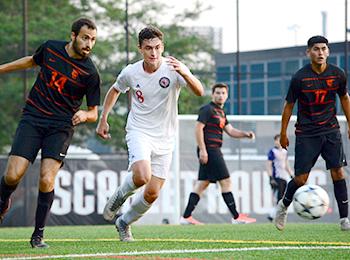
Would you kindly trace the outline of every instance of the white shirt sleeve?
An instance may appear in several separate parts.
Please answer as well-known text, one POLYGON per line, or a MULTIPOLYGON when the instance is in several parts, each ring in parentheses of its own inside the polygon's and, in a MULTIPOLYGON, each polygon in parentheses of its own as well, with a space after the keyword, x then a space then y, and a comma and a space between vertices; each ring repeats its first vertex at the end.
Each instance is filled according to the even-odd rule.
POLYGON ((130 88, 128 73, 128 72, 130 69, 130 65, 129 65, 125 68, 124 68, 118 76, 116 80, 112 86, 117 90, 122 93, 126 93, 130 88))

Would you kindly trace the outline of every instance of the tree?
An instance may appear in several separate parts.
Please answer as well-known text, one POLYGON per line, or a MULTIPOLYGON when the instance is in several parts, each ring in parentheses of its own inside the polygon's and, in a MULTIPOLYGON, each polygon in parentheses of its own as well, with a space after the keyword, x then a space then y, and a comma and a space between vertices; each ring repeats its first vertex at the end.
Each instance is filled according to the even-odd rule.
MULTIPOLYGON (((98 27, 98 39, 92 57, 100 72, 102 81, 102 98, 119 73, 126 66, 125 57, 126 44, 125 31, 125 0, 63 0, 57 1, 37 0, 28 2, 28 36, 29 54, 33 53, 40 44, 48 39, 69 40, 71 22, 81 16, 94 17, 98 27)), ((209 85, 213 78, 208 73, 200 73, 204 71, 212 71, 213 64, 212 57, 213 50, 205 39, 190 32, 187 28, 180 25, 189 19, 196 19, 206 8, 200 2, 196 2, 192 10, 186 10, 169 18, 170 24, 159 23, 159 14, 166 14, 171 7, 153 0, 129 0, 129 27, 130 41, 129 50, 131 63, 141 58, 137 48, 137 35, 139 30, 147 24, 153 24, 161 28, 165 35, 166 54, 169 54, 188 64, 193 72, 197 72, 204 85, 209 85)), ((0 123, 0 149, 11 143, 23 106, 23 85, 20 73, 0 75, 0 109, 5 112, 0 123)), ((1 64, 21 57, 23 52, 22 47, 22 19, 17 19, 22 16, 22 0, 6 0, 0 2, 0 31, 3 32, 0 38, 0 50, 1 64)), ((113 139, 107 143, 117 150, 125 149, 124 136, 124 129, 127 113, 127 95, 122 95, 118 104, 113 110, 109 122, 111 126, 113 139)), ((197 98, 183 90, 181 95, 179 107, 180 113, 196 113, 201 105, 206 102, 208 98, 197 98)), ((85 124, 77 127, 73 143, 86 143, 88 139, 95 138, 95 124, 85 124)), ((36 71, 30 71, 28 85, 31 86, 35 79, 36 71)))

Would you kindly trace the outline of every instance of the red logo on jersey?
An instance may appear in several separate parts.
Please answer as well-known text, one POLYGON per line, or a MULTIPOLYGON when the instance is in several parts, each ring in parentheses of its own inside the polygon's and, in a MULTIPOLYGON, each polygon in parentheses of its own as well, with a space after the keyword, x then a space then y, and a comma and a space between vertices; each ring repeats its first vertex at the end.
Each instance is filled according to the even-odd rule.
POLYGON ((77 79, 77 78, 79 74, 79 72, 75 69, 73 69, 71 75, 71 76, 73 79, 77 79))
POLYGON ((326 83, 328 87, 332 87, 333 86, 333 82, 336 80, 332 79, 326 79, 326 83))

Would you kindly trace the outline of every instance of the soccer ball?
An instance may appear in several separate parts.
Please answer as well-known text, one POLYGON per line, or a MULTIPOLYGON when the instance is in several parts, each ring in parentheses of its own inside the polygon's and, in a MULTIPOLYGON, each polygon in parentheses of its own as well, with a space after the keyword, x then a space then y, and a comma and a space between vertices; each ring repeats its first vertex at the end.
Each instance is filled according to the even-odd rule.
POLYGON ((295 212, 300 216, 306 219, 313 220, 321 217, 327 212, 329 204, 329 197, 326 191, 319 186, 315 185, 304 185, 297 190, 294 196, 293 203, 295 212))

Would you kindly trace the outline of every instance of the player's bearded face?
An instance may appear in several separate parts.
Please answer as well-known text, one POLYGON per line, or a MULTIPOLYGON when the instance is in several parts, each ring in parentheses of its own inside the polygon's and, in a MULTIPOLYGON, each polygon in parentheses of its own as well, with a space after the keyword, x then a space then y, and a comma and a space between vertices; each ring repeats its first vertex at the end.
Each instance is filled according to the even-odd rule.
POLYGON ((72 42, 73 48, 76 54, 77 54, 82 58, 88 57, 90 53, 95 44, 96 40, 96 30, 90 29, 86 26, 83 26, 77 36, 73 37, 72 42))
POLYGON ((145 63, 149 65, 158 67, 160 65, 163 51, 164 51, 164 46, 162 41, 158 38, 153 38, 151 39, 147 39, 143 40, 142 45, 138 47, 140 52, 143 56, 144 60, 145 63))

